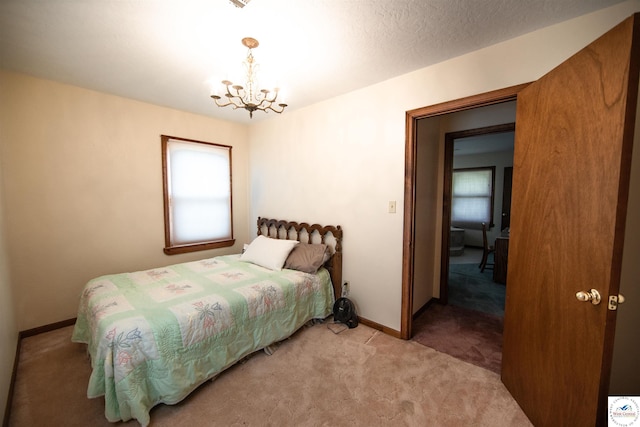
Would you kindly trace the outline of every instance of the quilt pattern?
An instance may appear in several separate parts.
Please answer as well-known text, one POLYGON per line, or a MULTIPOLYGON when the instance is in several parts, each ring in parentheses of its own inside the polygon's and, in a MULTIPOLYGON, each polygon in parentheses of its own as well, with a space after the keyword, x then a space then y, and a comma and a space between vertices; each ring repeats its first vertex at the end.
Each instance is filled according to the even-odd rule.
POLYGON ((105 396, 105 417, 112 422, 135 418, 143 425, 149 425, 149 410, 158 403, 175 404, 200 384, 219 373, 247 355, 288 337, 305 323, 314 318, 325 318, 332 312, 333 290, 328 271, 322 269, 314 275, 291 270, 273 271, 238 260, 240 255, 230 255, 143 271, 99 277, 86 284, 80 297, 77 319, 72 338, 74 342, 86 343, 91 357, 92 371, 87 392, 89 397, 105 396))

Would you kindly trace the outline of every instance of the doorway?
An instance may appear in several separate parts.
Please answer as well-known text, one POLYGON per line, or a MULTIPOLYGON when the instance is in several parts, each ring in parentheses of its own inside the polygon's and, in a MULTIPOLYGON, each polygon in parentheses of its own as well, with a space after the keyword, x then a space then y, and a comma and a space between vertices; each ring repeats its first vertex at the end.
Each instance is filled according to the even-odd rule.
POLYGON ((427 283, 422 266, 417 266, 414 272, 414 308, 421 307, 413 315, 412 340, 457 358, 495 372, 500 373, 505 293, 505 285, 495 280, 493 273, 493 253, 486 268, 480 268, 483 240, 482 223, 487 223, 490 235, 489 241, 493 242, 500 226, 499 219, 502 213, 504 167, 512 167, 515 123, 508 121, 515 120, 515 100, 497 105, 486 106, 445 115, 438 121, 427 119, 428 125, 441 129, 440 135, 425 139, 424 134, 433 134, 421 122, 418 129, 416 201, 416 215, 420 223, 415 231, 416 258, 421 259, 426 252, 424 246, 430 239, 429 231, 423 225, 429 222, 427 212, 433 203, 427 200, 441 198, 443 206, 441 210, 442 226, 435 236, 441 243, 440 272, 433 280, 439 284, 439 295, 433 291, 425 302, 426 290, 419 288, 427 283), (440 175, 442 191, 438 193, 432 190, 434 179, 425 180, 423 169, 430 170, 433 160, 424 155, 432 150, 424 145, 440 145, 443 138, 444 164, 440 175), (489 126, 468 128, 489 122, 489 126))
MULTIPOLYGON (((491 253, 486 267, 480 268, 485 244, 493 249, 497 237, 508 233, 508 221, 510 217, 511 181, 513 157, 515 122, 445 133, 444 141, 444 176, 442 226, 442 248, 439 303, 454 305, 500 317, 504 316, 504 280, 494 273, 507 269, 502 265, 494 266, 504 261, 491 253), (481 223, 486 223, 486 243, 483 234, 481 223), (454 171, 458 177, 456 186, 453 179, 454 171), (485 176, 490 170, 492 177, 485 176), (457 215, 452 218, 452 209, 457 215), (452 238, 459 242, 453 243, 452 238)), ((515 116, 515 103, 513 103, 513 113, 515 116)))
MULTIPOLYGON (((401 338, 410 339, 412 335, 412 329, 413 315, 418 308, 414 307, 414 298, 415 266, 421 264, 416 262, 416 230, 420 224, 417 218, 417 204, 418 144, 418 122, 423 119, 431 119, 436 120, 443 119, 447 114, 471 110, 476 108, 500 104, 516 100, 518 92, 529 84, 523 84, 471 97, 419 109, 407 112, 406 122, 407 136, 405 163, 405 190, 403 254, 402 311, 401 328, 401 338)), ((448 237, 443 234, 442 213, 439 220, 433 222, 435 228, 439 228, 431 235, 434 237, 431 250, 442 259, 443 252, 448 248, 448 237)), ((428 290, 431 298, 439 296, 439 286, 432 286, 439 281, 441 265, 434 264, 433 280, 430 282, 433 289, 428 290)), ((442 205, 440 212, 447 211, 451 207, 442 205)), ((444 152, 442 156, 438 167, 443 167, 444 152)), ((438 135, 439 129, 431 133, 438 135)), ((439 139, 433 144, 441 144, 439 139)), ((440 191, 440 200, 442 200, 442 191, 440 191)))

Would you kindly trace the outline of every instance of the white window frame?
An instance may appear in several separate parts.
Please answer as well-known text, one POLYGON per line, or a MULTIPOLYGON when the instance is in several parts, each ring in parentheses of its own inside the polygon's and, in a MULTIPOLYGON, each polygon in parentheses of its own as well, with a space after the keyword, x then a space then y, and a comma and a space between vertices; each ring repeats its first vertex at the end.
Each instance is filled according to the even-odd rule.
POLYGON ((224 145, 170 136, 161 135, 162 155, 165 231, 165 243, 164 252, 169 255, 231 246, 235 243, 233 235, 232 184, 232 147, 224 145))

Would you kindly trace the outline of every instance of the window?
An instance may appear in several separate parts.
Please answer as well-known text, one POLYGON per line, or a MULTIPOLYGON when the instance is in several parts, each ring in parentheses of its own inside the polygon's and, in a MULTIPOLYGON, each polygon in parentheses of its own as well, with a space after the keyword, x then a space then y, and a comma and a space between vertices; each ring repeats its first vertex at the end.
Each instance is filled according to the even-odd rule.
POLYGON ((231 176, 231 147, 227 146, 162 135, 162 144, 163 179, 164 189, 165 244, 164 253, 173 254, 230 246, 234 245, 232 217, 231 176))
POLYGON ((483 167, 481 168, 457 169, 453 171, 452 190, 452 207, 451 218, 453 226, 458 227, 472 229, 481 229, 481 223, 486 223, 489 229, 493 224, 493 208, 495 173, 495 167, 483 167))

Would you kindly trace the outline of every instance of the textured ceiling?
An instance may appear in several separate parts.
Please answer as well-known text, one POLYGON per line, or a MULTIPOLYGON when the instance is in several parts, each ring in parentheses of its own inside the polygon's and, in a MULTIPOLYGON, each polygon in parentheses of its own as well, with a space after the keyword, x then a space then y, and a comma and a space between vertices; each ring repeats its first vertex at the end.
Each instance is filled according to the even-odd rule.
MULTIPOLYGON (((232 77, 246 55, 241 39, 248 36, 259 40, 260 46, 254 50, 255 59, 261 66, 261 79, 273 74, 284 91, 290 109, 299 108, 578 16, 618 3, 623 0, 253 0, 243 8, 236 8, 227 0, 0 0, 0 67, 6 69, 200 114, 249 123, 248 112, 215 106, 209 96, 209 81, 232 77)), ((253 121, 274 115, 256 112, 253 121)))

